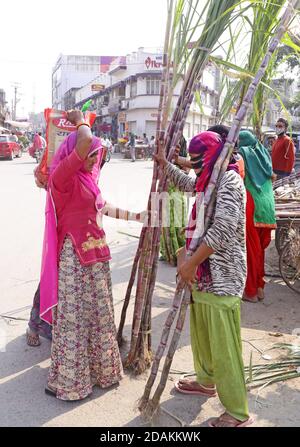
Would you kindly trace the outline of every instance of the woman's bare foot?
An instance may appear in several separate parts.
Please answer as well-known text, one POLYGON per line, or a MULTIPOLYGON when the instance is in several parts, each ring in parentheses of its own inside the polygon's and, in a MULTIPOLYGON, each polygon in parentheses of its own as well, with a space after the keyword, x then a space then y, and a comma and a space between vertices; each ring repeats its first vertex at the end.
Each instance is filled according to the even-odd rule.
POLYGON ((258 288, 258 291, 257 296, 260 301, 264 300, 265 296, 264 289, 262 288, 258 288))
POLYGON ((257 296, 251 297, 250 297, 245 294, 243 294, 242 300, 245 301, 253 303, 257 303, 258 301, 258 300, 257 296))
POLYGON ((28 327, 26 333, 26 340, 28 345, 32 347, 35 347, 40 346, 41 342, 40 343, 39 335, 34 332, 28 327))

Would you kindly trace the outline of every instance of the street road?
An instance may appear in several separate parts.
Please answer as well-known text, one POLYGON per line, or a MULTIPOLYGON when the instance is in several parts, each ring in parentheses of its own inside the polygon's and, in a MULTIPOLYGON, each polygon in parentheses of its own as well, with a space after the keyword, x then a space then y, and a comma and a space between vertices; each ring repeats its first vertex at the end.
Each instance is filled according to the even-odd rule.
MULTIPOLYGON (((11 161, 0 161, 0 203, 1 207, 0 230, 0 392, 0 426, 94 426, 99 427, 122 426, 138 426, 143 423, 136 408, 136 402, 142 396, 148 373, 134 378, 127 370, 120 385, 109 390, 94 389, 91 397, 79 403, 64 403, 44 393, 49 365, 50 341, 42 339, 41 347, 31 348, 26 345, 25 332, 34 294, 39 278, 44 219, 45 192, 35 186, 33 175, 36 162, 25 153, 22 158, 11 161)), ((242 332, 244 361, 248 366, 252 354, 254 364, 262 361, 261 352, 270 353, 273 360, 280 357, 281 353, 269 349, 277 342, 293 342, 299 344, 299 337, 291 335, 296 328, 300 328, 299 313, 300 297, 287 288, 279 277, 269 280, 265 301, 256 304, 242 303, 242 332)), ((142 211, 146 207, 152 174, 152 162, 123 160, 120 154, 115 154, 110 162, 104 168, 100 178, 100 185, 104 198, 115 205, 135 211, 142 211)), ((193 371, 188 316, 174 360, 162 401, 163 407, 189 425, 198 426, 207 425, 207 421, 223 411, 218 398, 211 399, 193 398, 174 392, 174 381, 178 379, 178 371, 193 371)), ((282 383, 274 384, 261 391, 257 402, 257 389, 249 393, 250 410, 256 420, 253 426, 299 426, 300 385, 298 379, 282 383)), ((110 218, 104 218, 104 225, 112 255, 111 265, 116 324, 118 325, 131 268, 138 241, 141 225, 137 223, 122 223, 110 218)), ((161 330, 172 304, 175 285, 175 269, 164 262, 159 262, 158 275, 154 292, 152 311, 152 341, 154 352, 161 336, 161 330)), ((278 270, 278 258, 275 248, 271 247, 266 258, 266 267, 272 274, 278 270)), ((124 333, 125 337, 130 340, 134 298, 133 294, 128 310, 124 333)), ((155 424, 163 426, 179 426, 178 420, 163 413, 155 424)), ((128 351, 128 343, 122 350, 123 357, 128 351)))
MULTIPOLYGON (((35 160, 25 153, 21 159, 16 159, 12 161, 0 160, 0 195, 1 199, 0 242, 1 251, 0 266, 1 300, 1 312, 6 312, 24 306, 30 302, 39 279, 40 266, 44 224, 44 211, 46 192, 35 186, 33 171, 36 166, 35 160)), ((146 208, 152 175, 152 161, 137 161, 133 163, 129 160, 125 160, 117 153, 109 163, 105 165, 101 173, 99 184, 104 198, 109 202, 120 207, 134 211, 142 211, 146 208)), ((133 222, 128 223, 105 217, 104 226, 109 244, 113 247, 129 238, 117 231, 136 235, 140 233, 141 225, 133 222)), ((133 252, 137 242, 137 238, 130 238, 133 252)), ((113 261, 117 261, 118 257, 116 252, 113 261)))

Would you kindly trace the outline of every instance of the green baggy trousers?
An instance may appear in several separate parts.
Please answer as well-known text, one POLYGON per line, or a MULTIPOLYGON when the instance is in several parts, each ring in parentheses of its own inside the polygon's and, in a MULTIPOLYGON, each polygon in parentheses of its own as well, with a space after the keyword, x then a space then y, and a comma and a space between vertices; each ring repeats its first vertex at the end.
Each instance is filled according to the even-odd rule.
POLYGON ((225 408, 227 413, 238 420, 242 421, 247 420, 249 416, 242 355, 242 346, 240 324, 240 298, 231 296, 217 296, 213 294, 194 291, 192 295, 194 303, 191 306, 190 320, 191 342, 195 370, 198 382, 204 385, 216 385, 217 390, 221 403, 225 408))

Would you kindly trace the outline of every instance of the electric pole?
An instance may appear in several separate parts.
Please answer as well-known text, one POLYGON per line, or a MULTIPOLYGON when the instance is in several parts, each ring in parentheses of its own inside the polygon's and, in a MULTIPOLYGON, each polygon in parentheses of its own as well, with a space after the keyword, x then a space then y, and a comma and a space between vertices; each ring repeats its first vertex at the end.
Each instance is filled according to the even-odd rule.
POLYGON ((16 120, 17 114, 17 104, 20 100, 20 98, 18 96, 18 91, 20 88, 21 84, 19 83, 14 83, 12 84, 14 91, 13 107, 12 112, 13 120, 16 120))

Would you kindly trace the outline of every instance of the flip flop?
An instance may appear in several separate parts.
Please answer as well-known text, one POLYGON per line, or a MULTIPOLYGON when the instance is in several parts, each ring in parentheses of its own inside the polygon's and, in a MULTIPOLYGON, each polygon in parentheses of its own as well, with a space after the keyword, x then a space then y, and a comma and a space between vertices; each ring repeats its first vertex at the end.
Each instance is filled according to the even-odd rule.
POLYGON ((203 390, 204 391, 196 390, 187 390, 180 387, 180 385, 179 381, 176 381, 174 385, 177 391, 184 394, 193 395, 198 395, 208 397, 214 397, 217 395, 216 391, 213 393, 208 392, 211 388, 204 387, 204 386, 199 384, 199 386, 201 386, 203 390))
MULTIPOLYGON (((231 427, 234 428, 245 427, 251 425, 254 421, 255 420, 251 417, 250 416, 247 420, 243 421, 241 421, 235 425, 230 426, 231 429, 231 427)), ((211 427, 218 428, 215 424, 216 422, 220 420, 220 419, 223 415, 220 416, 220 417, 212 419, 208 424, 210 428, 211 427)), ((228 421, 229 423, 230 424, 230 421, 228 421)), ((231 422, 234 423, 234 421, 231 422)), ((221 427, 219 428, 224 428, 222 427, 221 427)), ((224 422, 226 422, 225 420, 224 422)))

